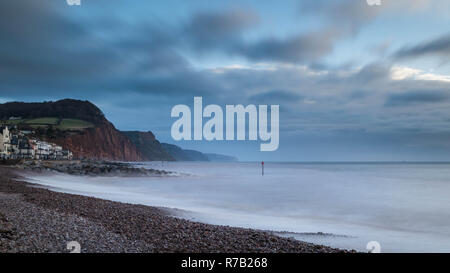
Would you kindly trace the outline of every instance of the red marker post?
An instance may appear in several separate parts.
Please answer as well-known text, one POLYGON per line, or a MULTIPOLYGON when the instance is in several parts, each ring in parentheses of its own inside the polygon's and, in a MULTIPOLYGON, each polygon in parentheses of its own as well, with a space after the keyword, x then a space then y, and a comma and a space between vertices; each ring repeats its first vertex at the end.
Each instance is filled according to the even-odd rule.
POLYGON ((264 176, 264 161, 261 162, 262 170, 262 176, 264 176))

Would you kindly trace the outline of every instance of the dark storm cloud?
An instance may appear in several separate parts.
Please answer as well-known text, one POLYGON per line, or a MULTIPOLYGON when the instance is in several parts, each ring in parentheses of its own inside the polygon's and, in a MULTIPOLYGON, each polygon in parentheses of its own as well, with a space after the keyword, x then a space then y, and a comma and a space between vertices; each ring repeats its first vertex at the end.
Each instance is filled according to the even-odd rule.
POLYGON ((51 1, 37 1, 25 0, 23 1, 1 1, 0 6, 0 36, 2 40, 0 47, 0 62, 1 66, 0 75, 0 95, 6 95, 13 90, 17 92, 21 87, 23 92, 44 92, 47 87, 61 87, 66 79, 68 84, 76 80, 95 77, 100 77, 114 68, 116 53, 108 48, 103 48, 91 37, 88 29, 81 25, 61 15, 51 1))
POLYGON ((450 33, 430 41, 424 42, 420 44, 413 46, 409 47, 405 47, 401 49, 395 53, 394 57, 398 59, 411 58, 427 56, 433 56, 446 58, 448 61, 450 57, 450 33))
POLYGON ((217 50, 260 60, 272 59, 290 62, 316 58, 331 50, 329 43, 324 43, 320 35, 305 35, 282 41, 275 39, 267 39, 248 45, 243 42, 242 31, 258 23, 259 18, 255 13, 248 11, 231 11, 195 14, 184 26, 176 27, 160 24, 142 23, 130 25, 120 20, 108 22, 108 30, 115 30, 104 37, 105 23, 92 21, 88 24, 82 24, 73 18, 66 16, 53 2, 47 1, 39 2, 27 0, 27 5, 11 1, 0 3, 0 37, 9 37, 0 44, 0 96, 8 97, 12 95, 52 97, 67 96, 81 97, 86 96, 93 97, 114 96, 131 91, 147 94, 156 94, 170 96, 184 96, 216 94, 225 94, 228 90, 224 87, 230 84, 224 79, 207 72, 192 69, 188 61, 180 55, 179 50, 186 45, 199 51, 217 50))
POLYGON ((185 26, 181 28, 181 33, 196 50, 213 49, 218 47, 220 48, 228 46, 231 44, 240 42, 241 36, 244 30, 256 25, 259 21, 259 15, 251 11, 234 10, 234 11, 217 12, 211 13, 204 12, 195 14, 185 26))
POLYGON ((275 61, 289 63, 304 63, 313 62, 331 53, 337 38, 341 36, 340 30, 330 29, 325 30, 306 34, 302 34, 284 39, 276 38, 270 38, 262 39, 258 41, 250 43, 242 42, 234 47, 231 52, 255 61, 275 61))
POLYGON ((440 103, 449 101, 450 97, 450 92, 430 90, 428 91, 417 91, 413 90, 413 91, 406 92, 399 94, 393 94, 387 97, 385 105, 388 106, 401 106, 420 105, 434 103, 440 103))
MULTIPOLYGON (((55 2, 23 0, 27 3, 12 1, 1 1, 0 6, 0 37, 9 37, 0 43, 0 96, 8 97, 12 92, 29 96, 38 94, 53 96, 61 93, 82 95, 101 96, 104 92, 109 95, 129 91, 170 95, 205 94, 218 91, 223 92, 225 86, 231 84, 222 79, 215 79, 206 72, 193 70, 188 62, 179 52, 187 46, 197 52, 219 51, 226 55, 234 55, 257 61, 279 61, 289 63, 315 62, 332 51, 336 40, 342 35, 341 31, 334 28, 327 28, 310 33, 296 35, 282 39, 274 37, 248 41, 244 39, 243 33, 258 24, 260 19, 255 12, 237 10, 195 14, 181 26, 172 26, 161 23, 139 23, 131 24, 120 20, 108 22, 108 27, 100 20, 82 24, 74 18, 67 16, 55 2)), ((242 81, 236 84, 246 84, 242 81)))
POLYGON ((22 0, 20 1, 2 1, 0 12, 0 31, 4 34, 8 34, 8 39, 2 39, 2 43, 27 41, 35 39, 35 42, 48 43, 52 43, 46 38, 54 38, 52 34, 57 33, 64 39, 74 39, 85 33, 84 28, 72 21, 68 20, 57 12, 54 4, 49 0, 36 1, 30 0, 22 0))
POLYGON ((209 51, 216 51, 241 57, 254 61, 272 61, 288 63, 302 63, 306 64, 319 63, 322 58, 332 53, 337 42, 355 34, 365 25, 376 18, 381 9, 370 7, 363 1, 348 0, 335 3, 320 1, 309 1, 301 2, 300 17, 307 16, 315 16, 324 17, 327 23, 323 27, 313 31, 301 33, 295 33, 283 38, 274 36, 268 37, 261 37, 248 41, 243 35, 243 30, 250 30, 259 23, 260 19, 258 15, 250 11, 232 11, 195 14, 185 27, 181 28, 180 35, 195 51, 202 53, 209 51))
POLYGON ((327 23, 321 28, 317 30, 305 33, 298 33, 286 38, 273 37, 265 38, 250 42, 241 40, 234 43, 234 47, 229 49, 229 53, 244 57, 253 61, 274 61, 288 63, 295 63, 312 64, 319 63, 322 58, 332 53, 335 46, 341 40, 354 35, 365 25, 375 18, 380 11, 378 8, 371 8, 363 1, 348 0, 335 3, 331 3, 328 1, 302 1, 300 4, 300 17, 309 16, 324 17, 327 23))
POLYGON ((0 6, 0 37, 5 37, 0 45, 0 96, 8 97, 12 95, 37 96, 86 96, 101 96, 105 94, 112 96, 128 91, 136 91, 144 93, 171 94, 205 93, 207 89, 214 90, 210 82, 200 73, 189 68, 189 63, 175 50, 179 40, 174 30, 168 31, 159 25, 146 24, 130 25, 125 22, 109 22, 109 29, 116 29, 107 39, 101 36, 104 27, 101 23, 81 24, 74 19, 63 15, 63 13, 54 2, 23 0, 27 3, 15 1, 1 1, 0 6))
POLYGON ((234 47, 227 47, 228 52, 248 59, 254 61, 273 61, 289 63, 301 63, 312 64, 319 63, 322 58, 332 53, 336 43, 343 39, 354 35, 366 24, 376 17, 381 9, 369 7, 364 1, 358 1, 351 0, 332 3, 328 1, 302 1, 300 5, 300 16, 318 16, 326 18, 327 24, 320 29, 311 32, 294 34, 286 38, 273 37, 265 38, 250 42, 239 40, 234 41, 234 47))
POLYGON ((241 57, 251 60, 260 61, 276 61, 290 63, 294 63, 315 61, 328 54, 332 51, 335 41, 342 36, 342 32, 338 29, 334 28, 328 28, 314 32, 302 34, 297 34, 287 38, 270 37, 268 38, 263 37, 252 41, 247 41, 243 35, 244 30, 248 30, 257 25, 260 20, 258 14, 250 11, 235 11, 230 11, 210 13, 203 13, 195 14, 185 27, 181 28, 180 35, 188 44, 189 47, 200 53, 204 53, 210 51, 216 51, 241 57))

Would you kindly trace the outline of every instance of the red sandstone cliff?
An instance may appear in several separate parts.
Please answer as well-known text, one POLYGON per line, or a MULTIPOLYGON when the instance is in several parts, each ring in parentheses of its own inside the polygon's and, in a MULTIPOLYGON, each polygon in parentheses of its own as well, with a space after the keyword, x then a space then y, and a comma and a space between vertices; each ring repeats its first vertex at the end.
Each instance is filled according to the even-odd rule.
POLYGON ((137 147, 146 161, 153 161, 157 160, 166 161, 174 161, 175 159, 162 147, 160 142, 156 138, 152 132, 148 131, 149 132, 129 131, 122 131, 123 134, 128 137, 133 144, 137 147))
POLYGON ((62 138, 55 139, 54 142, 71 151, 75 158, 84 158, 99 159, 123 161, 142 161, 143 157, 140 152, 130 140, 113 126, 110 122, 107 121, 93 128, 90 128, 78 134, 68 135, 62 138))

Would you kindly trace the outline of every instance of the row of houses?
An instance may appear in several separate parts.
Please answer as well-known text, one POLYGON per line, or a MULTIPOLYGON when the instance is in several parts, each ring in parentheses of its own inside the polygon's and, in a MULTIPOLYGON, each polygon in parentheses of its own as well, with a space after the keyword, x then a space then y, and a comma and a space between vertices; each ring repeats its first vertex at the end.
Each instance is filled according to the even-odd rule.
POLYGON ((73 155, 69 150, 65 150, 60 146, 56 144, 43 141, 27 136, 33 133, 31 131, 11 130, 6 126, 2 126, 0 129, 0 158, 5 159, 34 159, 57 160, 72 159, 73 155))

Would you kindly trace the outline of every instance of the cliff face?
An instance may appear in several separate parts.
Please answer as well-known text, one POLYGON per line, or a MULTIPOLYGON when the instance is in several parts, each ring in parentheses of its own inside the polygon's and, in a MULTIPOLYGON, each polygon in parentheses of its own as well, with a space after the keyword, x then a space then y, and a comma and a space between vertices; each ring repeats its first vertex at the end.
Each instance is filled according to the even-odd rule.
POLYGON ((84 158, 99 159, 123 161, 143 161, 144 159, 141 153, 129 139, 114 127, 111 123, 106 121, 94 128, 90 128, 78 134, 68 135, 62 138, 57 138, 52 141, 60 145, 65 149, 71 150, 75 158, 84 158))
POLYGON ((177 161, 201 161, 224 162, 237 162, 238 158, 232 156, 217 154, 208 153, 204 153, 194 150, 183 149, 176 145, 165 143, 161 143, 162 148, 166 151, 177 161))
POLYGON ((126 131, 121 132, 128 137, 131 141, 138 149, 141 153, 144 160, 149 161, 173 161, 175 160, 167 151, 163 149, 160 142, 157 140, 152 132, 126 131))
POLYGON ((16 102, 0 104, 0 120, 7 120, 11 117, 20 117, 17 126, 21 129, 34 131, 33 137, 61 145, 65 149, 71 150, 75 158, 86 158, 125 161, 142 161, 143 157, 141 153, 131 141, 111 124, 105 117, 101 110, 91 102, 71 99, 64 99, 64 100, 34 103, 16 102), (56 123, 42 121, 44 124, 31 128, 27 121, 35 118, 52 119, 57 119, 56 123), (79 129, 75 123, 88 122, 93 126, 79 129), (69 119, 65 126, 60 126, 64 119, 69 119))

